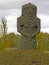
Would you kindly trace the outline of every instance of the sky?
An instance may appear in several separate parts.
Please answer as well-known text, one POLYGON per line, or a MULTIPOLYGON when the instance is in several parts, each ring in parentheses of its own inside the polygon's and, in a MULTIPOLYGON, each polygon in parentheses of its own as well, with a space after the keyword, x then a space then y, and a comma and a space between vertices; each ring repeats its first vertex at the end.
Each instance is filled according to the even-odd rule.
POLYGON ((49 0, 29 0, 31 1, 27 0, 0 0, 0 24, 1 22, 1 18, 4 17, 7 19, 7 31, 8 33, 13 32, 15 32, 17 34, 18 33, 17 30, 17 18, 22 15, 21 14, 22 5, 29 3, 31 3, 37 6, 37 17, 41 19, 41 31, 46 32, 48 32, 49 34, 49 0))

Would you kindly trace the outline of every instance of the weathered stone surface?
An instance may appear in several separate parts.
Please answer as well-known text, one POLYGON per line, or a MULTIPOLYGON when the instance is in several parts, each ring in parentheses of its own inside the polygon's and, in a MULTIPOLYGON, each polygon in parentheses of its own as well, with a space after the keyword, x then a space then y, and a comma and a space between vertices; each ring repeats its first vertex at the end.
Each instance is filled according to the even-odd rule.
POLYGON ((21 34, 21 42, 19 46, 20 49, 29 49, 34 48, 35 50, 36 46, 36 42, 37 44, 36 37, 36 33, 37 35, 40 31, 40 20, 41 19, 37 18, 36 14, 37 10, 37 7, 36 6, 31 4, 30 2, 29 4, 27 4, 23 6, 22 7, 22 14, 19 18, 18 16, 17 23, 18 32, 22 33, 21 34))

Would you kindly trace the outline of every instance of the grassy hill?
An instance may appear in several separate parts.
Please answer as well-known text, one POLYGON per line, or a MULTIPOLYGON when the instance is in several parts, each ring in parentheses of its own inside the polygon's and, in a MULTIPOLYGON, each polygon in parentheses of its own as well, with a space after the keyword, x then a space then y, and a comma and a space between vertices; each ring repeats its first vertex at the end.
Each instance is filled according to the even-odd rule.
POLYGON ((20 50, 16 49, 12 48, 14 49, 8 49, 3 51, 0 55, 0 65, 49 65, 49 55, 43 52, 31 49, 25 50, 20 50))

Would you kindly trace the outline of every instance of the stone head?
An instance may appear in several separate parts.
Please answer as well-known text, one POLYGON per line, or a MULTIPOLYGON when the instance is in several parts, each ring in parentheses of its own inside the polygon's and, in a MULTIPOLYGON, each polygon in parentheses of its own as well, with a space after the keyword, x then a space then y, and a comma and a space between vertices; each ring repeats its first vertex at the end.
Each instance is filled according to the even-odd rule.
POLYGON ((29 4, 23 5, 22 8, 22 16, 29 18, 36 17, 37 7, 36 6, 31 4, 30 2, 29 4))

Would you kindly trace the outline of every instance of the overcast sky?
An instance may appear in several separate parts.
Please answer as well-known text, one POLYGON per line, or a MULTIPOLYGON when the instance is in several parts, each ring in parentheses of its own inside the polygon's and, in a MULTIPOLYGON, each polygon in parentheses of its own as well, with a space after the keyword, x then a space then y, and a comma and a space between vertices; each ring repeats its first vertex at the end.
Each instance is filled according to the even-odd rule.
POLYGON ((13 32, 17 33, 16 22, 17 24, 17 16, 18 18, 21 14, 21 9, 22 5, 23 5, 30 2, 31 3, 37 6, 37 15, 41 20, 41 31, 45 32, 49 32, 49 0, 29 0, 31 1, 27 0, 0 0, 0 21, 1 23, 1 18, 5 16, 7 20, 8 33, 11 32, 15 31, 13 32))

